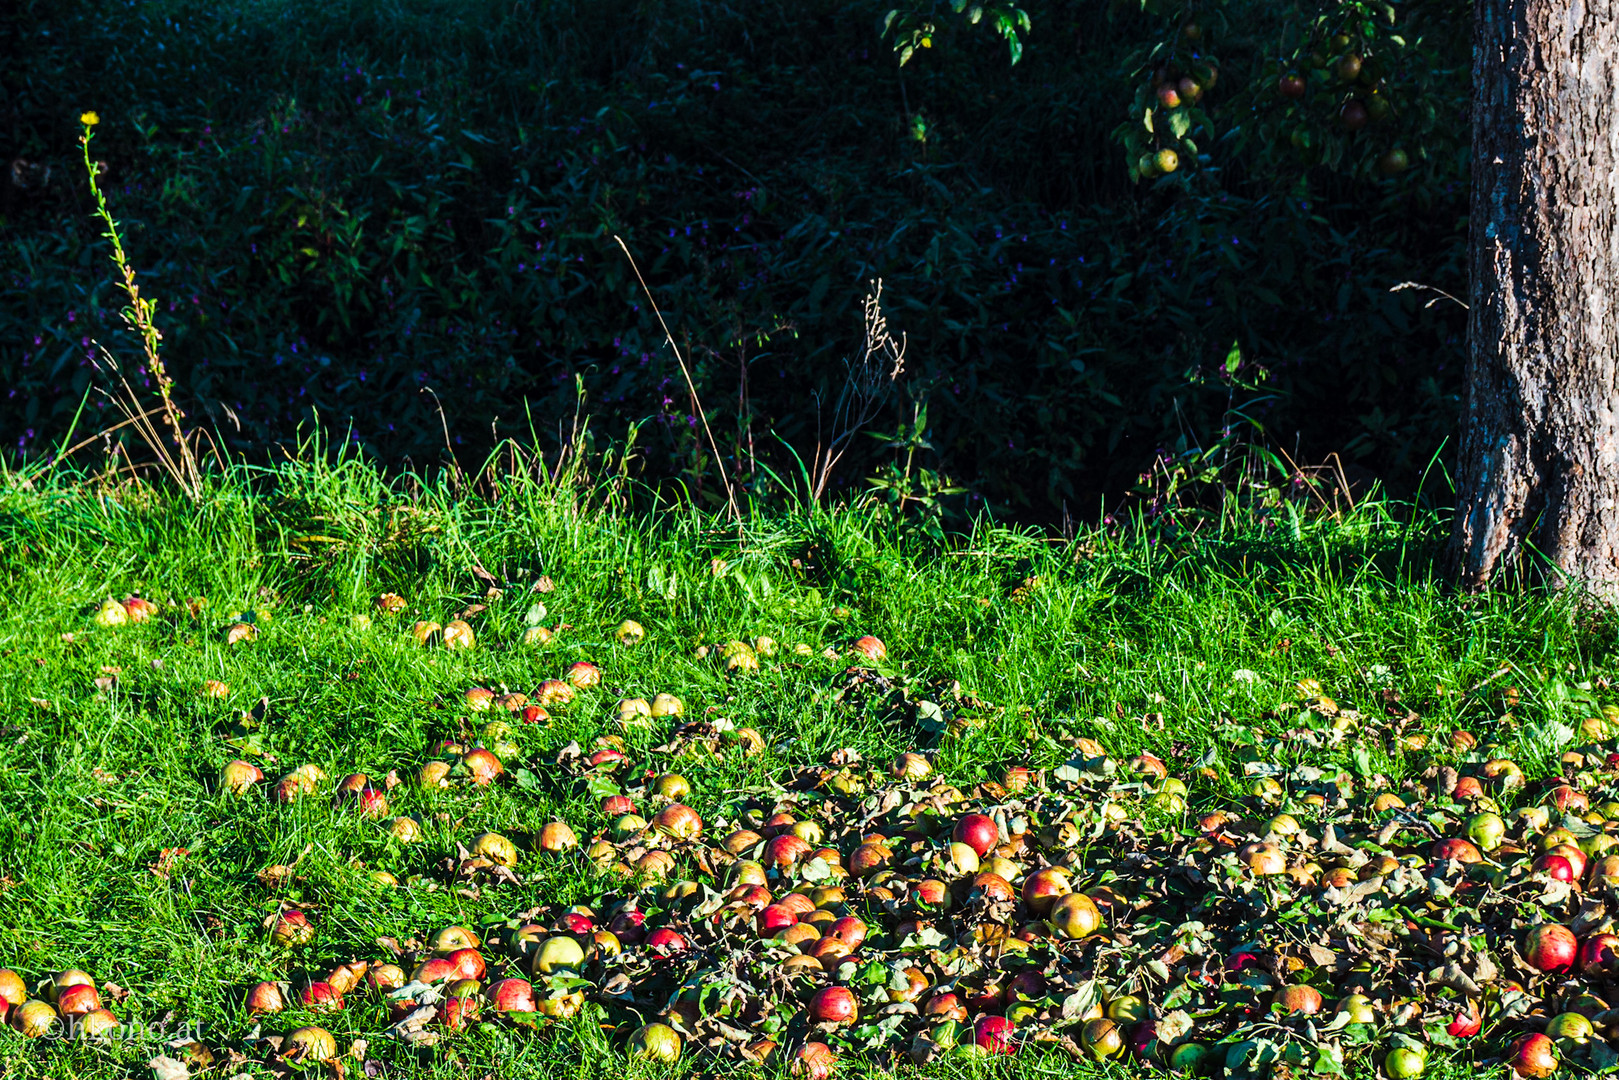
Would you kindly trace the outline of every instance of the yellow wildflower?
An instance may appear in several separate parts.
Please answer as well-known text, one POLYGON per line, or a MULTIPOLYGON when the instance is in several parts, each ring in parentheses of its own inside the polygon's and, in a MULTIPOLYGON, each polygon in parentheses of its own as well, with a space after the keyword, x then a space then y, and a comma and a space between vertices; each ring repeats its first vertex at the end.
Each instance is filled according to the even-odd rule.
POLYGON ((82 125, 93 127, 99 123, 99 114, 92 110, 81 114, 80 120, 82 125))

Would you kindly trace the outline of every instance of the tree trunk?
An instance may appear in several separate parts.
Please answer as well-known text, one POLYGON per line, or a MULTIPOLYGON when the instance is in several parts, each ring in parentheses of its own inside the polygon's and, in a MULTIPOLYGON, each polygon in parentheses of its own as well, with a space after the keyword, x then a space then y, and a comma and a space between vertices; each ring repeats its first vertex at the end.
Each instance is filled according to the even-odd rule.
POLYGON ((1452 555, 1463 588, 1481 589, 1502 569, 1535 568, 1561 584, 1578 584, 1609 600, 1619 599, 1619 0, 1475 0, 1468 395, 1461 442, 1452 555))

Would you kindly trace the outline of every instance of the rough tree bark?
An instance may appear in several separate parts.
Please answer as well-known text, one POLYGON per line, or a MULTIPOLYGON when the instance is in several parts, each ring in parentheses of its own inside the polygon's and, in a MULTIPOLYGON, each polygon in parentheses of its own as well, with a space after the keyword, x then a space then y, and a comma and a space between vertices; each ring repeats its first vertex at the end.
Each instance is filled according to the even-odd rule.
POLYGON ((1475 0, 1468 391, 1458 470, 1458 503, 1451 548, 1462 587, 1481 589, 1501 570, 1538 564, 1564 585, 1576 583, 1607 599, 1619 601, 1619 0, 1475 0))

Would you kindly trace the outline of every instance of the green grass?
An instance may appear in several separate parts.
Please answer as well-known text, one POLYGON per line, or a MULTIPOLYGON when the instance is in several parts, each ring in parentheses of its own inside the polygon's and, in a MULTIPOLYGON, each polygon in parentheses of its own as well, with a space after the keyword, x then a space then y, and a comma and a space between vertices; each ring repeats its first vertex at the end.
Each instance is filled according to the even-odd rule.
MULTIPOLYGON (((985 522, 943 550, 896 535, 859 509, 756 512, 741 527, 685 510, 630 517, 558 483, 519 473, 480 483, 391 481, 352 461, 214 477, 200 506, 142 487, 108 488, 69 474, 10 475, 0 487, 0 856, 0 963, 33 978, 76 966, 131 992, 115 1009, 128 1022, 198 1024, 220 1056, 253 1026, 240 1004, 245 984, 380 952, 376 942, 554 903, 590 902, 611 887, 582 861, 547 862, 525 853, 521 885, 485 885, 474 899, 445 884, 437 862, 487 828, 520 836, 559 816, 586 837, 603 825, 594 803, 552 764, 562 747, 618 730, 611 705, 620 697, 675 692, 694 714, 758 727, 769 745, 762 756, 664 760, 650 750, 668 731, 630 733, 634 761, 687 774, 704 819, 722 816, 733 794, 849 747, 877 763, 914 746, 936 749, 938 771, 962 786, 1020 760, 1048 769, 1069 759, 1076 736, 1098 738, 1116 758, 1149 748, 1183 777, 1207 762, 1219 780, 1193 784, 1193 807, 1239 794, 1243 761, 1261 759, 1385 773, 1398 786, 1430 763, 1401 754, 1383 727, 1325 749, 1268 740, 1302 724, 1298 681, 1315 678, 1340 705, 1379 718, 1391 691, 1436 736, 1464 726, 1543 774, 1568 725, 1612 697, 1613 633, 1567 598, 1526 591, 1454 597, 1434 564, 1443 522, 1375 501, 1344 519, 1252 518, 1197 539, 1155 542, 1147 530, 1062 541, 985 522), (306 761, 332 774, 413 775, 432 741, 477 729, 461 698, 473 684, 527 691, 581 658, 601 664, 605 683, 519 736, 531 782, 456 793, 391 792, 393 810, 423 817, 426 841, 407 849, 322 796, 285 807, 216 790, 243 712, 264 701, 256 731, 271 779, 306 761), (759 674, 731 677, 697 646, 767 635, 786 645, 841 648, 868 632, 888 643, 887 673, 918 687, 933 679, 959 680, 971 722, 941 733, 878 700, 840 701, 834 692, 847 659, 767 657, 759 674), (322 932, 314 948, 292 957, 271 943, 261 921, 283 899, 316 904, 322 932), (415 617, 444 621, 473 602, 479 646, 466 654, 419 648, 406 631, 415 617), (153 621, 107 631, 89 619, 99 601, 135 590, 164 604, 153 621), (569 627, 545 650, 517 645, 534 601, 569 627), (227 647, 220 634, 233 610, 271 610, 257 641, 227 647), (410 613, 356 625, 385 590, 407 597, 410 613), (297 864, 292 886, 271 891, 255 875, 272 864, 297 864), (648 628, 643 644, 622 647, 610 633, 626 617, 648 628), (420 882, 388 891, 369 884, 372 868, 420 882), (151 869, 167 848, 189 849, 166 878, 151 869), (229 684, 227 701, 199 695, 206 678, 229 684), (179 603, 199 595, 209 604, 197 619, 179 603), (95 679, 116 668, 117 687, 99 691, 95 679), (556 590, 529 591, 542 574, 556 590)), ((539 1037, 493 1027, 417 1055, 385 1043, 380 1005, 360 996, 329 1024, 341 1041, 360 1036, 392 1067, 434 1076, 624 1075, 625 1064, 588 1025, 563 1025, 539 1037)), ((0 1072, 7 1076, 145 1076, 157 1037, 92 1047, 0 1036, 0 1072)), ((1062 1057, 1018 1059, 1021 1075, 1072 1069, 1062 1057)), ((955 1063, 928 1068, 938 1076, 990 1066, 955 1063)))

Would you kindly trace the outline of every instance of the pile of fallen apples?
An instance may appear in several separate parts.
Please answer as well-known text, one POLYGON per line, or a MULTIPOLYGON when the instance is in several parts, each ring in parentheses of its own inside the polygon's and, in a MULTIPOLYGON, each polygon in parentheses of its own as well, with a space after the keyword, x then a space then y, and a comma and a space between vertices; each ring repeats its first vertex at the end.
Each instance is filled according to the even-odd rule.
POLYGON ((12 969, 0 969, 0 1020, 28 1038, 41 1038, 63 1033, 82 1038, 102 1038, 121 1027, 118 1018, 103 1004, 101 991, 90 974, 74 969, 61 971, 39 982, 31 991, 23 978, 12 969))
MULTIPOLYGON (((597 871, 603 901, 437 930, 381 960, 344 962, 298 983, 255 985, 247 1001, 256 1012, 338 1010, 353 993, 382 995, 396 1039, 431 1044, 474 1023, 541 1025, 583 1016, 618 1035, 629 1053, 657 1059, 787 1060, 798 1075, 827 1076, 843 1054, 898 1055, 923 1063, 950 1052, 1009 1054, 1044 1044, 1092 1061, 1129 1057, 1187 1072, 1340 1074, 1356 1054, 1371 1054, 1392 1080, 1420 1076, 1433 1045, 1504 1059, 1522 1076, 1547 1077, 1565 1059, 1595 1068, 1618 1064, 1619 1013, 1604 1000, 1619 982, 1619 938, 1606 909, 1619 878, 1619 755, 1595 747, 1563 757, 1565 776, 1529 788, 1514 762, 1485 757, 1464 773, 1439 765, 1398 791, 1313 769, 1269 770, 1221 808, 1186 809, 1191 791, 1151 754, 1116 761, 1092 740, 1076 740, 1074 759, 1045 775, 1017 765, 967 792, 935 778, 925 754, 904 753, 880 772, 843 760, 789 772, 777 786, 732 797, 715 821, 702 821, 684 776, 631 768, 622 741, 607 735, 599 748, 561 753, 556 767, 594 790, 611 774, 621 792, 600 797, 599 829, 581 844, 569 824, 554 821, 529 841, 535 858, 585 858, 597 871)), ((279 1053, 308 1059, 337 1052, 330 1034, 311 1024, 284 1036, 279 1053)), ((288 908, 270 926, 277 943, 306 948, 316 936, 306 912, 288 908)), ((511 840, 486 832, 467 857, 513 867, 525 856, 511 840)), ((652 703, 623 702, 626 724, 652 716, 652 703)), ((714 735, 678 719, 675 739, 714 735)), ((747 749, 758 735, 736 732, 723 744, 747 749)))
MULTIPOLYGON (((1050 771, 1014 764, 966 791, 934 775, 929 756, 910 751, 877 770, 842 750, 824 765, 794 768, 759 789, 701 797, 681 774, 641 764, 620 732, 562 750, 548 767, 599 804, 588 830, 553 821, 522 844, 485 832, 458 856, 461 876, 517 868, 525 858, 578 860, 602 897, 593 905, 494 913, 476 925, 429 929, 381 957, 320 966, 298 959, 299 976, 250 988, 249 1008, 305 1021, 271 1044, 282 1058, 317 1060, 339 1054, 335 1038, 312 1022, 363 995, 378 995, 393 1038, 428 1045, 480 1023, 543 1027, 563 1020, 600 1025, 633 1055, 659 1060, 787 1062, 795 1075, 827 1077, 845 1054, 926 1062, 951 1053, 1012 1054, 1046 1046, 1089 1061, 1132 1058, 1180 1072, 1249 1076, 1342 1075, 1360 1058, 1395 1080, 1420 1077, 1433 1047, 1506 1063, 1521 1077, 1548 1077, 1565 1061, 1598 1071, 1619 1066, 1619 934, 1607 906, 1619 900, 1619 753, 1603 744, 1619 714, 1593 715, 1581 730, 1594 743, 1562 755, 1555 777, 1530 784, 1521 765, 1462 730, 1440 742, 1340 708, 1313 685, 1300 684, 1307 729, 1255 741, 1235 760, 1190 762, 1183 780, 1151 753, 1117 759, 1091 738, 1070 738, 1071 759, 1050 771), (1276 765, 1302 742, 1323 752, 1375 742, 1411 758, 1441 750, 1398 788, 1358 760, 1357 770, 1276 765), (690 803, 714 806, 706 822, 690 803)), ((421 787, 509 783, 515 731, 603 680, 596 665, 580 662, 528 695, 467 690, 468 711, 507 710, 472 739, 445 739, 415 773, 421 787)), ((663 757, 763 750, 759 732, 716 720, 688 721, 677 697, 619 701, 619 728, 673 724, 663 757)), ((309 911, 287 906, 267 929, 296 958, 319 947, 309 911)), ((337 796, 384 820, 387 795, 357 773, 340 783, 337 796)), ((312 793, 325 777, 309 765, 275 784, 277 799, 312 793)), ((735 642, 717 651, 730 671, 748 672, 768 650, 735 642)), ((263 777, 245 760, 227 767, 224 786, 244 791, 263 777)), ((414 839, 415 818, 392 817, 386 827, 402 840, 414 839)), ((882 643, 863 637, 852 650, 863 660, 881 659, 882 643)))

